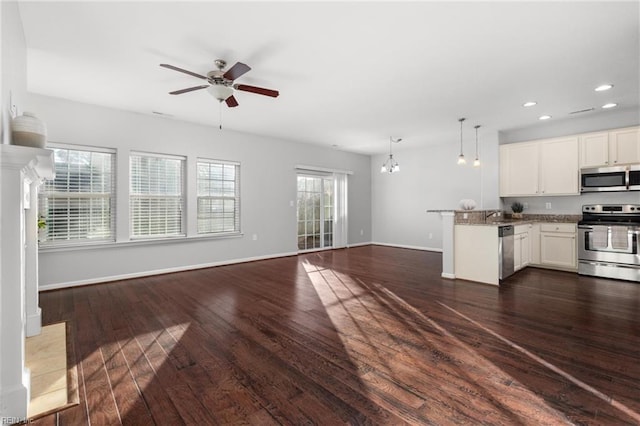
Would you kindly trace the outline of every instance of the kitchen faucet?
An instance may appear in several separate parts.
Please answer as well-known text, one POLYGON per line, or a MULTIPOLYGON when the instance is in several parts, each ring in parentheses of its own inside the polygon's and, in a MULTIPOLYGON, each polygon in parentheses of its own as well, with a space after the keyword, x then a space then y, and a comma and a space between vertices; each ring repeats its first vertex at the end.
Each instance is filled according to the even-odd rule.
POLYGON ((501 215, 501 211, 497 210, 489 213, 485 216, 485 223, 487 219, 492 216, 495 215, 498 217, 502 216, 501 215))

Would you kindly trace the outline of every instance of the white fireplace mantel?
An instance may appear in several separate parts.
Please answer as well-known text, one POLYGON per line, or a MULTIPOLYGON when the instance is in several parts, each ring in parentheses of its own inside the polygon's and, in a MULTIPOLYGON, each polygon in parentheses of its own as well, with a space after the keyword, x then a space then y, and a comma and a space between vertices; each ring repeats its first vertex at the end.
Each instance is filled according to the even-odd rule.
POLYGON ((29 372, 25 367, 25 337, 41 333, 41 314, 38 301, 37 188, 43 181, 54 177, 53 160, 53 151, 42 149, 2 144, 0 148, 0 346, 0 418, 26 418, 29 398, 30 382, 29 372))

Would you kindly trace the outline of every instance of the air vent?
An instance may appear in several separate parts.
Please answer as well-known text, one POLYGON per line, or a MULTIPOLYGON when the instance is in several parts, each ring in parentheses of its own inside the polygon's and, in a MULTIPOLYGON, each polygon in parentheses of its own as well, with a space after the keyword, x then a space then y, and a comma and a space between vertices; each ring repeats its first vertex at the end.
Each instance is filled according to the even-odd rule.
POLYGON ((157 111, 152 111, 153 114, 156 115, 168 117, 173 117, 173 115, 171 114, 161 112, 157 111))
POLYGON ((596 109, 592 107, 592 108, 585 109, 581 110, 574 111, 569 113, 570 114, 577 114, 584 113, 588 112, 593 111, 596 109))

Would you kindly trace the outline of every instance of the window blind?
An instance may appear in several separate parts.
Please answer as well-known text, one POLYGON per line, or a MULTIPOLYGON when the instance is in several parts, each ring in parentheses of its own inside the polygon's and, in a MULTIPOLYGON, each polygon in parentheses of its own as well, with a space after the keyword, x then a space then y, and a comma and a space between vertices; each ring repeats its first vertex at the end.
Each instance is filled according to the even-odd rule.
POLYGON ((197 159, 197 228, 199 234, 210 233, 227 233, 240 232, 240 165, 237 163, 203 159, 197 159))
POLYGON ((151 237, 158 238, 184 235, 183 228, 183 211, 184 199, 183 194, 184 182, 183 178, 185 158, 151 154, 135 153, 130 156, 130 228, 131 238, 146 238, 151 237))
POLYGON ((111 150, 84 148, 71 148, 53 147, 54 155, 55 179, 44 182, 39 191, 39 214, 47 224, 40 236, 41 247, 50 246, 115 240, 115 152, 111 150))

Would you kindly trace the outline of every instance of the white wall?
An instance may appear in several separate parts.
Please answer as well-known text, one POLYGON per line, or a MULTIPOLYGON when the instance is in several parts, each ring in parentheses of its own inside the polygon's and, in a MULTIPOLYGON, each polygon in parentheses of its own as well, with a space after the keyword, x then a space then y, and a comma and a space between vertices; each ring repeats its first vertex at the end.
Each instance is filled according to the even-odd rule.
MULTIPOLYGON (((531 127, 500 132, 499 136, 500 144, 512 143, 584 133, 596 131, 640 125, 640 111, 636 108, 589 113, 569 119, 561 120, 549 123, 541 123, 531 127)), ((515 201, 519 201, 528 206, 523 213, 536 214, 581 214, 581 206, 587 204, 602 204, 606 203, 613 204, 640 203, 640 192, 617 192, 613 193, 594 193, 572 196, 538 197, 507 197, 503 199, 505 211, 511 212, 509 206, 515 201), (551 203, 551 209, 547 209, 547 203, 551 203)))
POLYGON ((10 136, 9 121, 9 109, 15 104, 20 110, 20 114, 24 111, 23 107, 26 95, 27 85, 26 79, 27 73, 26 42, 17 3, 1 1, 0 5, 1 31, 1 44, 0 67, 1 73, 0 84, 1 88, 0 92, 2 97, 0 128, 2 143, 9 143, 10 136))
POLYGON ((464 141, 464 150, 468 163, 465 167, 456 164, 459 153, 459 141, 451 141, 447 143, 419 149, 398 150, 398 145, 394 145, 394 157, 400 164, 400 172, 392 174, 380 174, 380 167, 389 155, 373 156, 371 164, 372 186, 372 197, 373 241, 377 243, 433 250, 442 250, 441 218, 439 214, 425 212, 434 209, 458 209, 460 200, 468 198, 475 200, 479 209, 494 209, 499 207, 498 188, 498 134, 487 132, 479 135, 481 167, 476 169, 471 165, 475 152, 475 138, 464 141))
MULTIPOLYGON (((172 119, 121 111, 37 95, 28 95, 29 106, 47 123, 50 142, 108 147, 117 149, 118 190, 117 225, 118 244, 108 247, 67 250, 40 250, 40 287, 50 288, 63 284, 78 284, 164 271, 295 253, 297 249, 296 198, 296 173, 294 166, 299 164, 354 171, 349 178, 349 244, 371 242, 371 202, 370 157, 331 149, 262 137, 177 121, 172 119), (239 238, 213 239, 196 239, 166 243, 141 245, 128 242, 128 159, 130 150, 135 150, 187 156, 188 169, 198 157, 237 161, 241 162, 241 229, 244 235, 239 238), (255 233, 258 240, 251 239, 255 233)), ((195 189, 192 185, 187 188, 187 196, 192 198, 195 189)))

